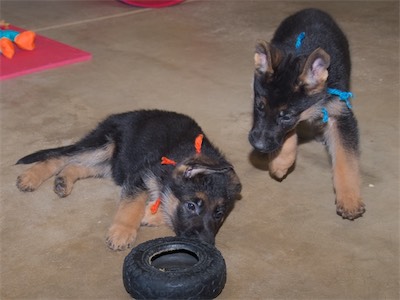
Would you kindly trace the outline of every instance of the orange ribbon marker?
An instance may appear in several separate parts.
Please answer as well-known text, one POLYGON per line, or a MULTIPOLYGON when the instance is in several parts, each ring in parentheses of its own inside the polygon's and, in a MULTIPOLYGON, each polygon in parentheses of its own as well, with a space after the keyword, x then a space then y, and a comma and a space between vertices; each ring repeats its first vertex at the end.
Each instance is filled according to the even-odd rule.
POLYGON ((161 199, 159 197, 152 205, 150 209, 152 214, 156 214, 161 203, 161 199))
POLYGON ((204 135, 203 134, 199 134, 196 138, 195 141, 195 145, 196 153, 198 154, 202 153, 201 152, 202 143, 204 135))
POLYGON ((169 159, 166 157, 162 157, 161 160, 161 164, 164 165, 176 165, 177 163, 173 160, 169 159))

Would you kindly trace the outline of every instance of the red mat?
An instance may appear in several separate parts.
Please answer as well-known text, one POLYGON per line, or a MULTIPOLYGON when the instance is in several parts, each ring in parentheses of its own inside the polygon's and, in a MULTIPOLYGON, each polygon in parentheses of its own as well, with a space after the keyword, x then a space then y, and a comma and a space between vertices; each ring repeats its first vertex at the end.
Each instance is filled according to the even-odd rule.
POLYGON ((184 1, 185 0, 119 0, 127 4, 140 7, 155 8, 160 8, 168 6, 176 5, 184 1))
MULTIPOLYGON (((35 45, 35 49, 31 51, 22 50, 15 46, 15 54, 13 58, 9 59, 0 54, 0 80, 8 79, 23 75, 54 68, 66 65, 84 61, 91 59, 91 54, 76 48, 67 45, 36 34, 35 45)), ((26 30, 11 25, 6 29, 14 30, 21 32, 26 30)))

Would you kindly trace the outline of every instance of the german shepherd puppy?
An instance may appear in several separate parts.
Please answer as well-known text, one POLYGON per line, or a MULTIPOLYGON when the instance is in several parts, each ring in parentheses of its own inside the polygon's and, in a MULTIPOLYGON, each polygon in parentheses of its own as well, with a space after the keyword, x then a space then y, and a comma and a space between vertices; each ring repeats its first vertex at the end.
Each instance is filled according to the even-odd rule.
POLYGON ((42 150, 21 158, 16 164, 35 164, 20 175, 17 180, 17 186, 22 192, 35 191, 45 181, 55 174, 54 191, 59 197, 67 197, 71 192, 74 184, 77 180, 92 177, 101 177, 112 178, 116 184, 122 187, 121 198, 118 209, 107 236, 107 245, 114 250, 122 250, 131 246, 135 240, 140 225, 159 225, 165 223, 171 227, 178 236, 197 238, 213 244, 217 233, 226 216, 233 209, 234 202, 241 190, 241 184, 232 166, 204 135, 202 130, 194 120, 187 116, 176 113, 157 110, 139 110, 110 116, 102 122, 91 132, 75 144, 58 148, 42 150))
POLYGON ((307 9, 296 13, 283 21, 276 31, 271 42, 258 41, 255 52, 254 99, 253 125, 249 135, 249 141, 256 150, 269 154, 269 171, 272 177, 282 180, 294 164, 296 158, 297 142, 296 126, 302 121, 306 120, 322 129, 323 136, 332 160, 334 188, 336 192, 336 201, 337 213, 345 219, 353 220, 361 216, 366 211, 360 195, 359 162, 359 138, 357 124, 349 99, 350 77, 351 66, 348 42, 344 34, 332 18, 326 13, 316 9, 307 9))

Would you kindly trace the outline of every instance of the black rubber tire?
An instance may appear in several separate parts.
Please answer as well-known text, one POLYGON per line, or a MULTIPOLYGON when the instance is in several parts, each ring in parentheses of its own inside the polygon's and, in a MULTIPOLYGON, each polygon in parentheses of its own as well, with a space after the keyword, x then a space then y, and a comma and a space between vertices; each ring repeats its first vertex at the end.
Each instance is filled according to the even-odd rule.
POLYGON ((226 267, 224 259, 219 251, 212 245, 198 240, 176 237, 167 237, 151 240, 143 243, 132 249, 125 259, 123 267, 123 280, 126 291, 135 299, 212 299, 218 296, 224 287, 226 282, 226 267))

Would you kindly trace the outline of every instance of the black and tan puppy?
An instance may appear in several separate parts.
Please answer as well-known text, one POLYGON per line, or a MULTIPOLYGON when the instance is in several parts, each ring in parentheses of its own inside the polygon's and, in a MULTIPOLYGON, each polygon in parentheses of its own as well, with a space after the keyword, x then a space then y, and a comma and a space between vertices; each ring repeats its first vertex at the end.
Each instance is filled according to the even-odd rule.
POLYGON ((194 120, 187 116, 175 113, 156 110, 143 110, 109 116, 88 135, 73 145, 58 148, 42 150, 20 159, 16 164, 25 164, 36 163, 17 178, 17 186, 22 191, 34 191, 45 181, 55 175, 54 190, 61 198, 70 195, 75 180, 91 177, 105 177, 112 178, 116 184, 122 187, 121 198, 114 221, 108 232, 107 243, 111 249, 121 250, 131 246, 135 239, 140 225, 158 225, 164 222, 172 228, 178 236, 191 237, 214 243, 216 234, 227 215, 233 207, 235 199, 241 191, 241 184, 232 166, 203 134, 202 130, 194 120))
POLYGON ((359 162, 359 139, 357 123, 350 104, 350 71, 351 67, 348 40, 335 22, 328 14, 316 9, 305 9, 285 19, 277 29, 271 42, 259 41, 256 47, 255 58, 254 97, 254 114, 253 126, 249 134, 249 141, 256 150, 270 155, 269 170, 271 175, 280 180, 284 178, 296 159, 297 143, 296 125, 306 120, 322 129, 325 142, 332 159, 334 189, 335 187, 337 212, 343 218, 352 220, 360 216, 366 211, 360 195, 359 162))

